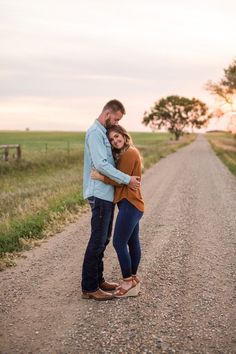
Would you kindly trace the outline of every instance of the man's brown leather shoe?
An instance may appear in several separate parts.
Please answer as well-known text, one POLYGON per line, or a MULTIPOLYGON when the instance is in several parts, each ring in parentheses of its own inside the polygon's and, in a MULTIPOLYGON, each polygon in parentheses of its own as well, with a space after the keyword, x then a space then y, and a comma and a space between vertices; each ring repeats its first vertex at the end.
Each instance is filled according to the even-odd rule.
POLYGON ((99 289, 93 292, 82 292, 82 298, 85 299, 93 299, 99 301, 103 301, 110 300, 114 298, 114 295, 110 293, 108 293, 104 291, 99 288, 99 289))
POLYGON ((112 291, 116 290, 116 289, 119 285, 120 284, 113 282, 109 282, 105 281, 100 285, 100 289, 102 289, 104 291, 112 291))

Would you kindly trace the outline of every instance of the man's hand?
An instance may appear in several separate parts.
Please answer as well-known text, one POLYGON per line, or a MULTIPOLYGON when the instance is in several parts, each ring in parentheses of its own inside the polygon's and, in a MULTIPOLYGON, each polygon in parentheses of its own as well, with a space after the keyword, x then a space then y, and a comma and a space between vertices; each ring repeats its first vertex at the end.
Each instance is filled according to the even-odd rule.
POLYGON ((139 176, 131 176, 131 179, 129 185, 128 183, 129 188, 133 189, 131 190, 136 190, 140 188, 141 185, 140 178, 139 176))

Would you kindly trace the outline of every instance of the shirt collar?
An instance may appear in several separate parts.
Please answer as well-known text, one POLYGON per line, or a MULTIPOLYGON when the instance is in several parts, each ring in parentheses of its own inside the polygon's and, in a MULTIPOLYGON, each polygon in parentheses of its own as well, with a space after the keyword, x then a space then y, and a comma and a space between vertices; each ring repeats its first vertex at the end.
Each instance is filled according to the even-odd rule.
POLYGON ((106 135, 107 130, 98 120, 97 118, 95 121, 95 123, 106 135))

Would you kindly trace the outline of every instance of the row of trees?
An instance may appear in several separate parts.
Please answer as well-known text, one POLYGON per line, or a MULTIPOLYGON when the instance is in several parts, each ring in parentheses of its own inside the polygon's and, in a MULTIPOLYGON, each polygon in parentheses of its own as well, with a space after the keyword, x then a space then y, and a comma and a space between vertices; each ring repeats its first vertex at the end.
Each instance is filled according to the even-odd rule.
MULTIPOLYGON (((194 98, 190 99, 176 95, 172 95, 165 98, 162 98, 156 102, 149 112, 145 112, 142 123, 147 126, 150 126, 153 131, 164 127, 168 129, 168 131, 175 135, 177 141, 186 128, 200 128, 205 125, 212 116, 207 105, 198 99, 194 98)), ((212 94, 221 98, 233 108, 233 102, 236 92, 236 58, 227 69, 224 69, 224 77, 217 83, 210 81, 207 82, 206 89, 212 94)))

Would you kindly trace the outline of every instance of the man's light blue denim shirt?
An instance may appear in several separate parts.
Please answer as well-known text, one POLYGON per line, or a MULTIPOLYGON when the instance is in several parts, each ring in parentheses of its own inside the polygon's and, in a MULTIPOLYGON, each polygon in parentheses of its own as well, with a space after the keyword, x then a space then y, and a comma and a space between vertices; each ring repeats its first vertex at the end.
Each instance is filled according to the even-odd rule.
POLYGON ((106 135, 106 128, 97 120, 95 120, 94 124, 89 128, 86 134, 85 140, 84 151, 84 163, 83 186, 83 195, 85 199, 92 196, 105 200, 113 202, 114 196, 114 187, 108 184, 106 184, 98 180, 94 180, 90 177, 93 166, 102 174, 112 179, 120 184, 129 184, 131 177, 116 169, 114 161, 112 154, 111 147, 110 143, 106 135))

